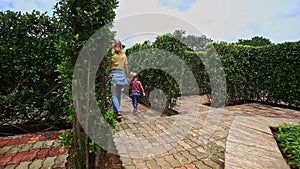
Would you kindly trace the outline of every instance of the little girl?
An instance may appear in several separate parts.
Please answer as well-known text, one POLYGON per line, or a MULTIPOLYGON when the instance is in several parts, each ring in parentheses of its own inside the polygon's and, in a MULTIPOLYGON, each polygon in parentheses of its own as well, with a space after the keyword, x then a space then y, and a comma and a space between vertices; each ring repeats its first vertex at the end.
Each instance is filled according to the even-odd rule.
POLYGON ((132 78, 131 81, 130 85, 131 91, 131 95, 133 107, 134 109, 133 114, 136 115, 138 114, 138 99, 141 95, 142 92, 143 96, 145 96, 145 94, 144 89, 142 84, 138 79, 138 74, 136 73, 131 73, 132 78))

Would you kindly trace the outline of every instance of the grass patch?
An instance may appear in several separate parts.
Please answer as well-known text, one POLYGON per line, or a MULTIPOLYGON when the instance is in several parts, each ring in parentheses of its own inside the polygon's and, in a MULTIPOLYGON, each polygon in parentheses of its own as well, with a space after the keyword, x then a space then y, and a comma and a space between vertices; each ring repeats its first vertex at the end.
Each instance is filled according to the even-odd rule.
POLYGON ((284 124, 284 125, 274 128, 273 129, 274 136, 281 151, 288 164, 290 165, 291 169, 299 169, 300 167, 300 125, 298 125, 284 124))

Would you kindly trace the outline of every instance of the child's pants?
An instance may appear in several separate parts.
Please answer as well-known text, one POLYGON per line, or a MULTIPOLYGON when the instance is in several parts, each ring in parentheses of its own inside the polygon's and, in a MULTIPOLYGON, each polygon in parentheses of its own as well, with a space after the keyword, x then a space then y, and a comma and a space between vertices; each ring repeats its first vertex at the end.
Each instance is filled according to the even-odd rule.
POLYGON ((140 97, 140 93, 138 92, 134 92, 131 94, 133 107, 134 108, 134 112, 138 112, 138 98, 140 97))

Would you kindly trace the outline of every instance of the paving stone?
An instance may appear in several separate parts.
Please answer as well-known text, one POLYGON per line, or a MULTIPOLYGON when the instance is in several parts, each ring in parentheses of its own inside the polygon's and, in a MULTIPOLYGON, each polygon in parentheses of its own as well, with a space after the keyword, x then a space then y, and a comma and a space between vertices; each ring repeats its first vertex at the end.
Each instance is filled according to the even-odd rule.
POLYGON ((5 147, 1 147, 0 150, 0 155, 3 155, 10 151, 10 149, 14 146, 3 146, 5 147))
POLYGON ((41 150, 37 152, 36 158, 40 159, 45 158, 47 157, 50 149, 41 149, 41 150))
POLYGON ((159 156, 161 157, 158 157, 154 159, 157 163, 158 165, 162 166, 163 163, 166 163, 166 161, 164 157, 163 156, 159 156))
POLYGON ((9 141, 10 140, 1 140, 0 143, 0 147, 2 147, 6 146, 9 141))
POLYGON ((22 161, 31 161, 36 157, 38 150, 33 150, 25 152, 24 157, 23 159, 22 157, 22 161))
POLYGON ((55 159, 58 157, 48 157, 44 159, 43 164, 41 168, 42 169, 48 169, 53 167, 54 165, 55 159))
POLYGON ((164 159, 170 164, 171 164, 172 167, 179 167, 180 166, 180 162, 173 157, 175 156, 169 155, 165 156, 164 155, 164 159))
POLYGON ((32 162, 29 166, 29 169, 40 169, 38 168, 42 167, 43 159, 36 159, 33 161, 32 162))
POLYGON ((183 147, 183 149, 187 149, 191 148, 191 146, 183 141, 184 140, 182 140, 177 143, 183 147))
POLYGON ((32 149, 41 149, 43 147, 44 143, 45 142, 39 141, 37 143, 36 141, 32 147, 32 149))
POLYGON ((19 144, 21 145, 12 146, 11 148, 7 153, 11 154, 15 154, 19 152, 20 152, 21 148, 22 148, 23 144, 19 144))
POLYGON ((125 169, 135 169, 139 169, 135 167, 137 166, 133 165, 131 166, 125 166, 125 169))
POLYGON ((67 155, 61 155, 57 156, 57 158, 55 160, 55 166, 54 164, 53 168, 64 167, 65 167, 65 165, 67 162, 67 155))
POLYGON ((207 165, 202 161, 196 161, 198 162, 194 162, 195 166, 199 169, 213 169, 211 167, 207 165))
POLYGON ((188 163, 188 159, 181 154, 179 153, 175 153, 177 154, 173 154, 174 158, 178 161, 179 161, 180 164, 183 165, 188 163))
POLYGON ((20 152, 23 152, 28 151, 32 149, 33 144, 24 144, 21 148, 20 152))
POLYGON ((2 168, 5 169, 14 169, 20 164, 16 164, 14 165, 8 165, 2 168))
POLYGON ((3 156, 0 156, 0 167, 2 166, 6 166, 4 165, 11 164, 9 162, 12 160, 15 155, 16 154, 7 154, 3 156))
POLYGON ((23 158, 25 158, 27 153, 28 152, 21 152, 16 154, 13 156, 13 158, 6 164, 17 164, 21 162, 22 162, 23 158))
POLYGON ((160 169, 161 168, 157 163, 155 160, 148 160, 147 162, 146 160, 147 167, 152 168, 150 169, 154 168, 152 169, 156 168, 154 169, 160 169))
POLYGON ((125 157, 121 156, 120 159, 126 167, 128 164, 128 166, 133 165, 133 160, 131 158, 127 157, 125 157))
POLYGON ((197 158, 188 151, 186 150, 185 150, 181 152, 182 155, 188 159, 188 163, 190 163, 198 160, 197 159, 197 158))
POLYGON ((187 149, 187 150, 189 153, 197 158, 197 160, 200 160, 206 158, 211 154, 205 151, 202 152, 202 149, 201 151, 197 151, 197 149, 191 148, 192 149, 187 149))
POLYGON ((215 162, 210 159, 204 159, 203 162, 207 165, 214 169, 223 169, 219 164, 215 162))
POLYGON ((174 169, 187 169, 183 166, 181 167, 177 167, 174 169))
POLYGON ((44 143, 43 148, 52 148, 52 144, 53 145, 55 141, 53 140, 46 140, 44 143))
POLYGON ((197 169, 197 167, 193 164, 188 164, 184 166, 186 169, 197 169))
POLYGON ((30 162, 23 162, 19 163, 19 165, 14 169, 25 169, 29 168, 30 163, 31 165, 31 160, 30 162))
POLYGON ((163 169, 169 169, 174 168, 172 165, 167 162, 166 162, 159 164, 160 168, 163 169))
POLYGON ((139 169, 151 169, 149 168, 148 168, 145 162, 139 162, 135 164, 136 168, 139 169))

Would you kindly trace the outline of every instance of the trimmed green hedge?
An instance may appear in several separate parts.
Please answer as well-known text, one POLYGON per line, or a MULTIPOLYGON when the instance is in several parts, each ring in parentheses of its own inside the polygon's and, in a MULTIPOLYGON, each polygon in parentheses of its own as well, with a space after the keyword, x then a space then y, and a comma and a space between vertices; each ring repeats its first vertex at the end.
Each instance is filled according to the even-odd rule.
MULTIPOLYGON (((167 34, 162 36, 158 36, 152 45, 148 40, 143 44, 137 44, 127 50, 127 55, 134 57, 138 54, 142 59, 136 63, 140 66, 145 66, 150 63, 148 58, 157 58, 158 62, 166 61, 168 57, 175 55, 179 57, 188 67, 193 73, 198 85, 199 93, 192 84, 185 83, 189 88, 190 91, 184 94, 210 94, 218 96, 213 102, 219 101, 225 91, 212 91, 212 83, 221 83, 213 85, 222 85, 222 77, 218 77, 220 72, 224 71, 226 80, 226 105, 248 102, 251 101, 258 101, 277 104, 287 104, 291 106, 299 106, 300 102, 300 42, 289 42, 261 47, 257 47, 224 43, 225 42, 215 43, 208 43, 204 51, 195 52, 188 48, 182 43, 176 39, 170 34, 167 34), (222 69, 213 57, 218 58, 222 65, 222 69), (218 75, 215 77, 209 76, 209 70, 211 75, 218 75)), ((145 83, 147 92, 158 87, 165 92, 169 100, 177 98, 180 94, 180 86, 177 81, 174 86, 174 79, 165 78, 170 73, 162 71, 145 70, 141 72, 141 80, 145 83), (157 85, 159 81, 160 85, 157 85)), ((173 70, 180 76, 184 75, 189 70, 177 67, 178 63, 168 63, 168 66, 174 67, 173 70)))
POLYGON ((233 45, 222 43, 215 43, 214 46, 218 53, 222 61, 226 74, 228 98, 229 102, 248 101, 261 101, 269 103, 286 104, 293 106, 299 106, 300 102, 300 46, 300 42, 287 42, 281 44, 271 45, 264 47, 256 47, 237 45, 233 45))

